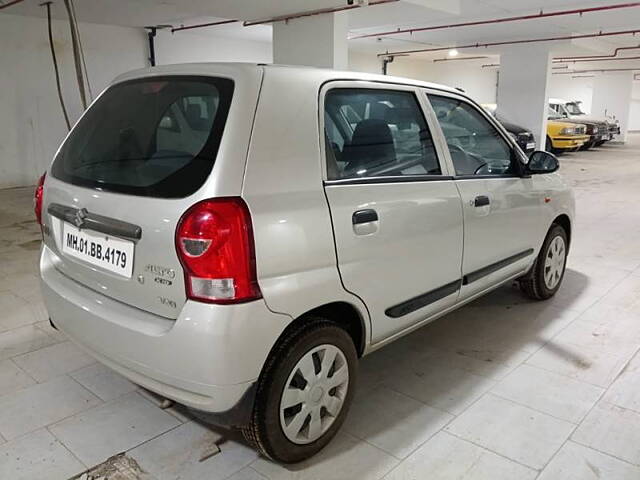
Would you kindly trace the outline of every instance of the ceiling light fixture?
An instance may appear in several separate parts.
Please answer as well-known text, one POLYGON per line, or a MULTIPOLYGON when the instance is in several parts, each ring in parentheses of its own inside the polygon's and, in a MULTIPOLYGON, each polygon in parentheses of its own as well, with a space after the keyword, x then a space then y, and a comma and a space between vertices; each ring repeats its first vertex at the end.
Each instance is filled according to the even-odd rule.
POLYGON ((453 48, 454 49, 449 50, 448 54, 450 58, 451 57, 455 57, 458 56, 459 53, 457 49, 453 48))

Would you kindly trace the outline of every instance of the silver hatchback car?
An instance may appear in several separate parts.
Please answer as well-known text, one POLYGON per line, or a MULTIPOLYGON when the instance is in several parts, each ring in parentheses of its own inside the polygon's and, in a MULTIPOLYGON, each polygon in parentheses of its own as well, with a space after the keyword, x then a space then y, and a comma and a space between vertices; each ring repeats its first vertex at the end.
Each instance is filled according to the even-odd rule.
POLYGON ((40 268, 43 292, 52 323, 101 362, 145 388, 199 411, 218 424, 241 428, 249 442, 267 456, 282 462, 296 462, 311 456, 327 444, 342 424, 354 393, 358 358, 511 280, 518 279, 526 295, 543 300, 555 294, 563 278, 574 209, 573 195, 557 172, 558 160, 542 151, 527 158, 503 128, 463 93, 446 87, 406 79, 320 69, 241 64, 192 64, 159 67, 124 74, 102 93, 70 132, 36 190, 36 212, 43 234, 40 268))

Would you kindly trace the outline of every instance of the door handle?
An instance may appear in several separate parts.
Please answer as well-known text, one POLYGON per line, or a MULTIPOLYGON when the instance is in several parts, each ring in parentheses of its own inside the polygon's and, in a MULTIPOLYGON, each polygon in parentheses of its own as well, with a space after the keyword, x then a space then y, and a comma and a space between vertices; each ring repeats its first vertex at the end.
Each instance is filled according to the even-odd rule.
POLYGON ((376 211, 372 209, 365 209, 363 210, 358 210, 352 214, 352 224, 355 225, 366 223, 375 222, 379 220, 378 215, 376 211))
POLYGON ((480 195, 475 198, 474 202, 474 206, 476 207, 480 207, 490 205, 490 200, 488 196, 482 195, 480 195))

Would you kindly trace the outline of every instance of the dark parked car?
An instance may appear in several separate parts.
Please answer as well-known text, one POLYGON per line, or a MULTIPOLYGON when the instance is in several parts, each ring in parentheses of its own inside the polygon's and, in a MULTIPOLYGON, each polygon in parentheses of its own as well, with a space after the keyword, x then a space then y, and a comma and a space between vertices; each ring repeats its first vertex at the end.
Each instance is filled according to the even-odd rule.
POLYGON ((503 125, 506 130, 514 139, 525 153, 529 155, 534 151, 536 146, 533 134, 525 128, 508 121, 501 113, 497 111, 495 104, 483 104, 482 106, 503 125))

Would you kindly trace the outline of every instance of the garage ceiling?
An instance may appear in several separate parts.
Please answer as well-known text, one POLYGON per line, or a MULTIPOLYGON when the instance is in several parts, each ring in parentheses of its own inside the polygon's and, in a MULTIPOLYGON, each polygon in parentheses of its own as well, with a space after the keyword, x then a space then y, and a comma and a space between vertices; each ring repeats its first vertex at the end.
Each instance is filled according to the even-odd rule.
MULTIPOLYGON (((269 1, 237 0, 75 0, 79 21, 136 27, 165 24, 176 26, 194 24, 226 19, 255 20, 312 10, 346 6, 346 0, 275 0, 269 1)), ((357 51, 378 53, 434 47, 592 33, 606 31, 640 29, 640 7, 576 15, 415 33, 350 40, 350 48, 357 51)), ((551 11, 621 4, 621 0, 583 0, 578 3, 556 0, 402 0, 392 3, 349 10, 351 35, 382 32, 392 30, 539 13, 541 9, 551 11)), ((618 46, 640 45, 640 36, 622 36, 566 42, 554 47, 559 55, 576 55, 595 53, 608 53, 618 46)), ((241 23, 190 31, 201 35, 228 36, 268 42, 271 37, 271 25, 243 27, 241 23)), ((39 6, 42 0, 26 0, 7 9, 2 13, 43 16, 45 10, 39 6)), ((62 1, 58 0, 52 5, 54 17, 67 18, 62 1)), ((460 53, 472 55, 499 53, 498 49, 467 49, 460 53)), ((424 58, 441 57, 440 53, 417 55, 424 58)))

